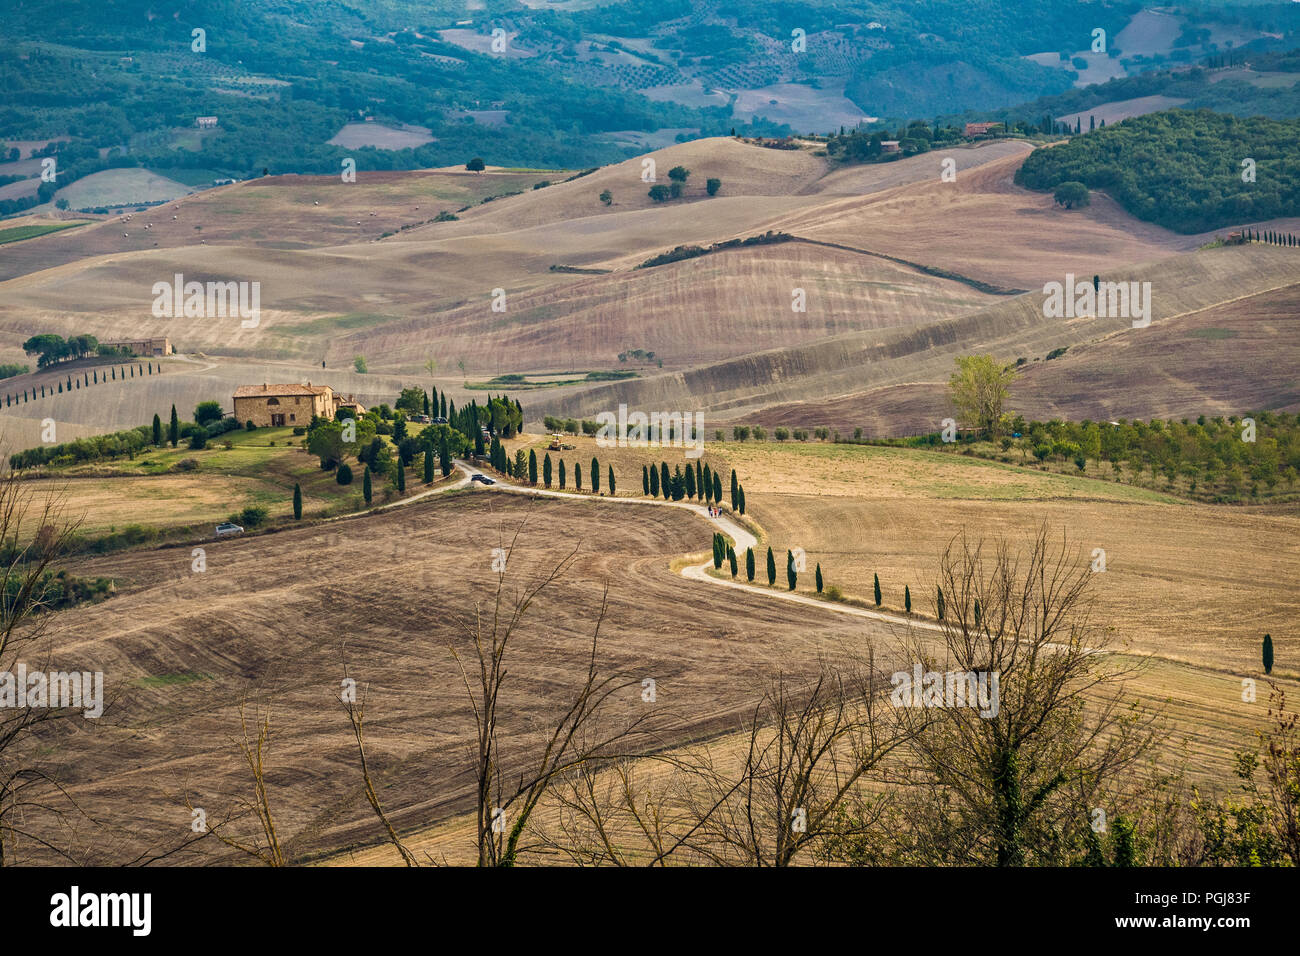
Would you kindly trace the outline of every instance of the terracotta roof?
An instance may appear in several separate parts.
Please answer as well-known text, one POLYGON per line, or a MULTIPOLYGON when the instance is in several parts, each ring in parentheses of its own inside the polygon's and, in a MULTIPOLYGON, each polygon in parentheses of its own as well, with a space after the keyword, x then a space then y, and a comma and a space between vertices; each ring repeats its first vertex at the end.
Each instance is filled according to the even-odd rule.
POLYGON ((270 397, 277 397, 311 395, 322 395, 332 390, 327 386, 313 386, 309 384, 265 384, 261 385, 249 385, 236 387, 233 398, 270 397))

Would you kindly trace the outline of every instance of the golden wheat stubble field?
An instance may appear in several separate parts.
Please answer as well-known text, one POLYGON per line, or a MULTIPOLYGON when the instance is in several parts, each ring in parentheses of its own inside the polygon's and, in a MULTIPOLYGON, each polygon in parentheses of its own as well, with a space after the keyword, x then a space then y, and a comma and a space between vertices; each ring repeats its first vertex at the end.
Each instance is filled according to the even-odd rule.
MULTIPOLYGON (((770 599, 743 597, 681 579, 667 565, 683 552, 704 550, 709 528, 696 517, 673 509, 521 498, 478 490, 350 520, 206 545, 206 572, 194 573, 189 546, 112 555, 71 563, 73 573, 117 578, 119 591, 111 600, 58 617, 54 657, 63 666, 105 671, 106 698, 115 701, 99 724, 50 736, 48 755, 80 806, 118 829, 119 840, 86 839, 115 861, 180 842, 189 830, 185 791, 216 820, 251 788, 237 750, 240 702, 270 710, 273 719, 267 778, 273 812, 290 855, 300 858, 381 838, 362 793, 355 747, 339 699, 344 662, 367 696, 367 752, 383 804, 401 829, 427 825, 472 807, 472 715, 450 648, 465 656, 473 650, 452 622, 492 596, 492 554, 523 527, 506 575, 511 591, 578 548, 572 569, 539 598, 510 645, 510 680, 502 699, 503 758, 507 769, 518 767, 581 681, 605 582, 610 600, 598 651, 602 670, 635 683, 615 699, 614 711, 623 717, 640 714, 642 678, 656 679, 659 736, 642 746, 665 747, 732 729, 774 673, 806 674, 820 659, 861 652, 874 640, 893 648, 890 629, 770 599)), ((202 859, 235 859, 211 841, 193 851, 202 859)))
MULTIPOLYGON (((1232 786, 1232 751, 1253 747, 1253 731, 1263 725, 1267 692, 1260 662, 1262 634, 1285 635, 1300 606, 1293 584, 1300 572, 1300 516, 1291 508, 1243 508, 1196 504, 1111 482, 1045 473, 936 452, 830 444, 729 443, 719 453, 744 476, 749 514, 762 525, 775 552, 805 548, 808 569, 800 588, 820 562, 826 583, 872 604, 873 576, 879 574, 885 610, 903 611, 905 584, 911 588, 914 612, 934 616, 936 573, 943 548, 958 533, 992 542, 1000 535, 1021 543, 1044 521, 1090 566, 1104 550, 1105 572, 1093 575, 1094 623, 1108 631, 1112 647, 1147 660, 1147 671, 1130 683, 1130 692, 1167 710, 1176 732, 1162 758, 1173 762, 1185 745, 1191 751, 1194 772, 1225 787, 1232 786), (1242 703, 1242 678, 1259 680, 1262 690, 1256 704, 1242 703)), ((1280 658, 1274 673, 1293 694, 1300 666, 1280 658)))

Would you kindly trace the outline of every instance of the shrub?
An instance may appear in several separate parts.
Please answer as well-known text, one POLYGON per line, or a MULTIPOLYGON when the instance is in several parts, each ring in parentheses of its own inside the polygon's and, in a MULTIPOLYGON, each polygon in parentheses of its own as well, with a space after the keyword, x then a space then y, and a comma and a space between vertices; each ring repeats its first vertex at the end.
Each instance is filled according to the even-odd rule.
POLYGON ((208 433, 206 429, 202 427, 195 427, 190 433, 188 446, 192 450, 197 450, 205 448, 208 437, 208 433))
POLYGON ((250 506, 245 508, 240 512, 231 516, 229 520, 246 528, 257 528, 266 522, 269 513, 265 508, 258 506, 250 506))
POLYGON ((347 486, 353 481, 353 474, 349 465, 345 464, 340 464, 336 474, 336 482, 340 485, 347 486))
POLYGON ((185 458, 176 463, 174 469, 178 471, 187 472, 197 470, 199 466, 198 460, 194 458, 185 458))

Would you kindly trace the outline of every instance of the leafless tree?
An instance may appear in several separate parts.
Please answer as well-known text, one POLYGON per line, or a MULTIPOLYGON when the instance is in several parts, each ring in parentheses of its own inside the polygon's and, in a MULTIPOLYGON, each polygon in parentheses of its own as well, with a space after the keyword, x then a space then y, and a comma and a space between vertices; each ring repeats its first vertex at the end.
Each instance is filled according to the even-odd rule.
MULTIPOLYGON (((62 495, 50 494, 38 505, 28 487, 11 473, 0 478, 0 673, 16 676, 20 662, 30 671, 50 671, 52 602, 57 590, 51 574, 51 562, 65 550, 79 523, 67 517, 62 495)), ((13 706, 0 706, 0 866, 17 863, 22 840, 75 863, 49 827, 51 820, 56 828, 68 824, 71 815, 80 813, 49 764, 39 756, 39 733, 53 722, 82 714, 76 708, 60 708, 15 701, 13 706)))
POLYGON ((920 723, 911 743, 912 787, 907 788, 911 862, 981 862, 1009 865, 1059 862, 1067 834, 1087 824, 1087 808, 1108 806, 1156 741, 1156 716, 1126 700, 1121 691, 1137 667, 1121 665, 1108 651, 1109 636, 1091 620, 1093 578, 1086 560, 1062 537, 1058 546, 1044 524, 1020 552, 1005 539, 972 542, 962 533, 949 544, 941 558, 938 582, 947 601, 938 650, 932 653, 923 637, 913 640, 913 653, 926 672, 997 677, 998 695, 994 714, 980 708, 945 705, 900 709, 906 719, 920 723))
POLYGON ((639 687, 639 682, 601 674, 597 665, 599 635, 609 602, 605 588, 586 659, 586 672, 569 705, 539 741, 538 752, 515 761, 524 768, 507 774, 504 770, 500 741, 499 707, 503 691, 508 688, 507 654, 533 601, 571 566, 581 543, 549 571, 510 598, 507 592, 505 567, 510 567, 522 527, 512 537, 489 607, 477 606, 473 619, 458 619, 458 624, 473 649, 472 674, 453 645, 452 649, 474 716, 476 732, 476 834, 478 865, 509 866, 516 862, 523 846, 520 841, 541 799, 560 775, 585 764, 615 759, 647 732, 651 712, 605 726, 608 707, 627 688, 639 687))
MULTIPOLYGON (((252 798, 242 798, 216 823, 208 822, 205 830, 224 844, 267 866, 282 867, 288 863, 280 842, 273 816, 266 780, 266 759, 270 742, 271 713, 255 712, 252 731, 242 702, 239 709, 241 732, 238 748, 242 759, 249 769, 252 786, 252 798), (250 816, 257 821, 257 831, 250 837, 235 836, 232 832, 234 826, 250 816)), ((186 794, 185 805, 192 813, 199 812, 206 818, 207 810, 196 808, 192 799, 186 794)))

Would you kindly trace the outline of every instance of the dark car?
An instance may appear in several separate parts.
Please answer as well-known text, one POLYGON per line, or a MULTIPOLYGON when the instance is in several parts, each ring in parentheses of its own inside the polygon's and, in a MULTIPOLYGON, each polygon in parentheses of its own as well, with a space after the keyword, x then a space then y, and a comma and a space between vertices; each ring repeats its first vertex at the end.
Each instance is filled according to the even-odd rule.
POLYGON ((495 480, 487 476, 480 473, 474 473, 471 478, 471 482, 478 482, 487 485, 491 485, 495 484, 495 480))

